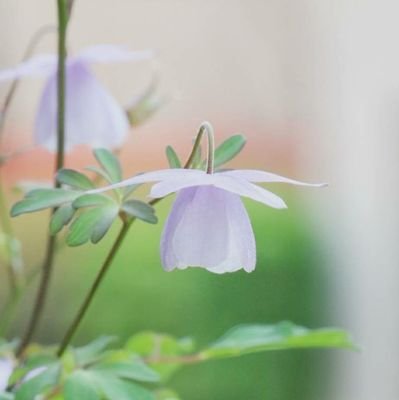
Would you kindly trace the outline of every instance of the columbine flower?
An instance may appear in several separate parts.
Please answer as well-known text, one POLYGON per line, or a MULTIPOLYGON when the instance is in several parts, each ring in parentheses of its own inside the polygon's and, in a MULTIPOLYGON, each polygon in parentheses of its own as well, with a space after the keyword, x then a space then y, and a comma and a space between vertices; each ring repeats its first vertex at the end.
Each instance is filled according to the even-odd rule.
MULTIPOLYGON (((91 63, 98 63, 132 61, 136 61, 150 58, 152 54, 148 51, 135 52, 129 51, 122 46, 106 45, 100 45, 91 47, 72 57, 68 57, 66 64, 66 148, 70 149, 73 145, 84 144, 101 147, 112 148, 120 147, 129 129, 129 124, 126 114, 116 101, 98 81, 89 68, 91 63)), ((54 150, 56 146, 57 112, 57 57, 52 55, 40 55, 33 58, 13 68, 0 71, 0 81, 11 80, 29 76, 48 76, 42 93, 36 117, 34 135, 34 140, 36 144, 44 146, 50 150, 54 150)))
POLYGON ((166 223, 161 240, 161 256, 164 269, 168 271, 190 267, 202 267, 214 273, 232 272, 242 268, 248 272, 254 271, 256 263, 255 239, 249 218, 240 196, 247 197, 271 207, 279 209, 287 208, 284 200, 271 192, 252 183, 261 182, 282 182, 297 185, 320 187, 324 184, 308 184, 263 171, 253 170, 232 170, 210 174, 200 170, 186 169, 170 169, 145 173, 110 186, 92 191, 97 192, 134 184, 159 181, 150 190, 150 197, 160 198, 174 192, 178 194, 166 223))

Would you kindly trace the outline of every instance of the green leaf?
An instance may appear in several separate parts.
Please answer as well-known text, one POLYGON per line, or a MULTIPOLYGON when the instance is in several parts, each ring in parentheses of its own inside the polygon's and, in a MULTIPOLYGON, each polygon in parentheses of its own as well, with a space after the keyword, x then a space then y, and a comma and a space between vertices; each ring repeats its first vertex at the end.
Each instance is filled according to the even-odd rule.
POLYGON ((73 188, 81 190, 89 190, 95 187, 91 180, 85 175, 77 171, 70 169, 62 169, 57 172, 56 178, 58 182, 72 187, 73 188))
POLYGON ((162 389, 155 392, 155 394, 156 400, 180 400, 180 397, 173 391, 169 389, 162 389))
POLYGON ((142 387, 131 382, 124 381, 120 379, 116 378, 100 372, 95 373, 98 385, 101 389, 107 400, 154 400, 154 397, 152 393, 142 387))
POLYGON ((137 200, 132 199, 126 201, 122 204, 121 209, 129 215, 140 219, 146 222, 154 224, 158 223, 158 219, 155 214, 155 210, 152 206, 147 203, 137 200))
POLYGON ((0 394, 0 400, 14 400, 15 398, 13 394, 12 393, 2 392, 0 394))
POLYGON ((51 217, 50 224, 50 231, 51 235, 54 235, 61 231, 63 227, 69 224, 69 223, 72 219, 75 212, 75 209, 69 204, 65 204, 60 207, 55 211, 51 217))
POLYGON ((11 216, 15 217, 16 216, 26 213, 34 212, 48 208, 52 208, 61 206, 62 204, 67 203, 72 201, 82 193, 80 192, 71 190, 61 189, 36 189, 28 193, 27 193, 24 199, 14 204, 11 210, 11 216))
POLYGON ((111 180, 113 184, 122 180, 122 172, 120 164, 118 159, 113 153, 106 149, 94 149, 94 155, 97 160, 102 167, 106 172, 111 180))
POLYGON ((97 175, 101 177, 105 180, 110 183, 113 183, 109 175, 102 169, 96 166, 88 166, 84 168, 87 170, 96 173, 97 175))
POLYGON ((77 363, 82 366, 88 364, 92 363, 102 357, 102 353, 109 347, 109 345, 117 340, 117 338, 112 336, 101 336, 92 342, 82 347, 76 348, 73 350, 77 363))
POLYGON ((60 366, 58 363, 44 368, 44 370, 37 375, 26 381, 17 389, 16 393, 15 400, 30 400, 34 399, 37 395, 41 394, 47 389, 53 386, 57 383, 60 373, 60 366))
POLYGON ((240 134, 232 136, 226 140, 220 145, 216 148, 214 157, 214 167, 216 168, 226 163, 235 157, 242 150, 246 143, 246 138, 240 134))
POLYGON ((126 186, 128 187, 124 188, 123 197, 124 200, 128 199, 133 192, 139 187, 143 184, 133 184, 135 185, 126 186))
POLYGON ((341 330, 328 328, 311 330, 294 324, 289 322, 281 322, 274 325, 244 325, 233 328, 225 334, 225 335, 199 354, 200 358, 205 359, 221 358, 238 356, 251 353, 275 350, 280 350, 304 348, 352 348, 354 347, 347 333, 341 330))
POLYGON ((163 334, 159 334, 152 332, 141 332, 131 337, 127 342, 125 346, 125 349, 132 353, 142 356, 174 356, 191 353, 194 348, 194 343, 192 339, 187 337, 178 339, 170 335, 163 334))
POLYGON ((119 378, 131 379, 143 382, 158 382, 160 379, 159 375, 152 369, 139 359, 135 359, 130 361, 116 362, 107 362, 100 364, 96 365, 93 370, 110 374, 114 375, 119 378))
POLYGON ((93 208, 84 211, 74 220, 69 229, 69 232, 67 236, 66 241, 69 246, 78 246, 83 244, 90 240, 93 243, 98 243, 105 235, 118 215, 119 209, 117 205, 111 204, 111 205, 93 208))
POLYGON ((116 202, 110 197, 102 194, 85 194, 75 199, 72 205, 75 209, 78 208, 98 206, 108 206, 113 205, 118 206, 116 202))
POLYGON ((170 146, 168 145, 166 148, 166 157, 167 157, 170 168, 181 168, 181 163, 177 154, 174 149, 170 146))
POLYGON ((66 380, 63 391, 65 400, 101 400, 100 394, 95 381, 89 373, 81 370, 79 370, 72 373, 66 380))
POLYGON ((158 363, 158 360, 167 359, 173 359, 179 356, 191 353, 194 348, 194 341, 190 338, 183 338, 179 339, 169 335, 163 335, 152 332, 142 332, 130 338, 125 346, 126 350, 132 353, 146 358, 148 363, 160 374, 162 379, 165 380, 169 378, 171 374, 177 370, 180 366, 179 362, 163 363, 158 363))

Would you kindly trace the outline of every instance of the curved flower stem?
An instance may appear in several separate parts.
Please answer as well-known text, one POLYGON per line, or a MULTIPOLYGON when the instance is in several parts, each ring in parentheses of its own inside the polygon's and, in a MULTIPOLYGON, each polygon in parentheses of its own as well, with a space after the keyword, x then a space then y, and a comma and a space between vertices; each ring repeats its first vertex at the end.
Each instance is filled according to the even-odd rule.
MULTIPOLYGON (((68 22, 68 4, 67 0, 57 0, 58 6, 58 58, 57 81, 57 144, 56 167, 56 171, 63 167, 64 162, 65 122, 65 79, 66 49, 66 34, 68 22)), ((34 307, 28 327, 24 336, 16 352, 17 357, 21 356, 30 342, 36 330, 45 302, 51 276, 56 244, 56 240, 55 236, 49 236, 45 260, 42 269, 42 275, 34 307)), ((55 180, 55 188, 60 186, 55 180)))
POLYGON ((197 151, 203 137, 204 133, 206 133, 208 142, 207 163, 207 167, 206 172, 209 174, 213 173, 214 167, 214 133, 212 125, 208 122, 204 121, 201 125, 195 140, 194 145, 189 157, 184 166, 184 168, 189 168, 193 162, 197 151))

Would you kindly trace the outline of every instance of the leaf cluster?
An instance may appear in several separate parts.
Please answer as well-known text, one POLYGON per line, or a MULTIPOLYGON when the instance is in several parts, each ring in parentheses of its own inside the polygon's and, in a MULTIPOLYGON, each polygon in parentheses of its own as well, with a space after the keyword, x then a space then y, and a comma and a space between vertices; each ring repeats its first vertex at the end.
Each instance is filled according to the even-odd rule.
MULTIPOLYGON (((347 332, 335 328, 309 329, 287 322, 281 322, 276 324, 268 325, 259 324, 238 326, 230 330, 219 339, 202 349, 198 349, 191 338, 176 338, 170 335, 144 332, 132 336, 123 346, 110 348, 115 342, 115 337, 101 337, 83 347, 70 348, 60 360, 54 356, 54 348, 48 347, 30 346, 25 362, 15 369, 9 380, 9 387, 13 388, 11 393, 0 394, 0 400, 30 400, 40 395, 42 399, 73 400, 126 400, 130 399, 145 400, 178 400, 178 396, 165 385, 172 374, 184 365, 216 359, 241 356, 245 354, 278 350, 324 348, 355 348, 347 332)), ((9 352, 12 347, 4 344, 2 348, 9 352)))
POLYGON ((50 222, 50 231, 52 235, 59 233, 64 227, 68 227, 66 241, 69 246, 78 246, 90 241, 96 244, 103 238, 117 218, 121 217, 124 221, 134 218, 153 224, 158 223, 154 208, 147 203, 132 197, 133 192, 140 185, 134 185, 121 189, 117 189, 104 193, 89 193, 100 183, 113 184, 122 180, 122 170, 118 158, 111 152, 105 149, 95 149, 94 155, 99 165, 85 168, 95 174, 92 179, 83 173, 72 169, 63 169, 59 170, 56 177, 60 187, 35 189, 27 192, 24 198, 12 206, 11 215, 15 217, 22 214, 35 212, 47 209, 53 210, 50 222))

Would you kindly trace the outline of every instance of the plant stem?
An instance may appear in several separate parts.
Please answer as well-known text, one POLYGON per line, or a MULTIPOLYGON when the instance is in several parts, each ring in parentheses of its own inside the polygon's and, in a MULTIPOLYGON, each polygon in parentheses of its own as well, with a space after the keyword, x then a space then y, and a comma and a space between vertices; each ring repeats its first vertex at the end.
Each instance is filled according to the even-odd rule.
POLYGON ((72 323, 66 333, 57 352, 57 356, 61 357, 67 348, 76 331, 88 309, 91 303, 93 298, 97 291, 110 266, 126 235, 131 225, 134 220, 128 222, 124 222, 122 227, 116 239, 97 276, 85 298, 85 299, 72 323))
POLYGON ((210 123, 205 121, 201 125, 197 134, 192 151, 183 168, 189 168, 193 162, 198 148, 199 147, 204 134, 205 132, 207 135, 208 144, 207 161, 207 167, 206 172, 209 174, 213 173, 214 167, 214 134, 212 126, 210 123))
MULTIPOLYGON (((61 357, 67 348, 86 313, 95 295, 113 260, 124 240, 131 226, 136 219, 135 217, 124 221, 123 225, 111 249, 103 263, 101 268, 86 297, 72 323, 66 333, 57 352, 57 356, 61 357)), ((150 201, 149 204, 154 205, 163 199, 158 198, 150 201)))
MULTIPOLYGON (((94 281, 79 310, 72 323, 68 329, 63 339, 57 352, 57 356, 61 357, 66 350, 83 319, 94 297, 113 260, 124 240, 131 226, 136 218, 132 218, 124 223, 111 249, 103 263, 101 268, 94 281)), ((184 166, 186 169, 191 167, 196 149, 199 145, 203 134, 206 131, 208 135, 208 162, 210 162, 213 172, 213 161, 214 145, 213 130, 209 123, 203 123, 201 126, 195 142, 194 147, 187 161, 184 166)), ((154 205, 163 199, 161 198, 150 200, 149 204, 154 205)))
POLYGON ((11 224, 9 218, 7 214, 8 207, 5 195, 4 190, 1 184, 1 175, 0 177, 0 221, 4 231, 5 235, 5 246, 7 250, 7 259, 8 257, 7 268, 8 276, 10 288, 10 296, 17 290, 18 280, 14 266, 14 253, 11 242, 14 236, 11 224))
MULTIPOLYGON (((57 138, 56 171, 63 167, 64 162, 65 122, 65 94, 66 90, 65 83, 66 45, 66 35, 68 20, 68 4, 67 0, 57 0, 58 4, 58 58, 57 81, 57 138)), ((21 341, 16 353, 18 358, 22 355, 29 344, 35 332, 42 313, 46 298, 52 271, 56 241, 55 236, 49 235, 45 260, 42 269, 42 275, 34 307, 28 327, 24 336, 21 341)), ((59 188, 59 184, 55 181, 54 186, 59 188)))

